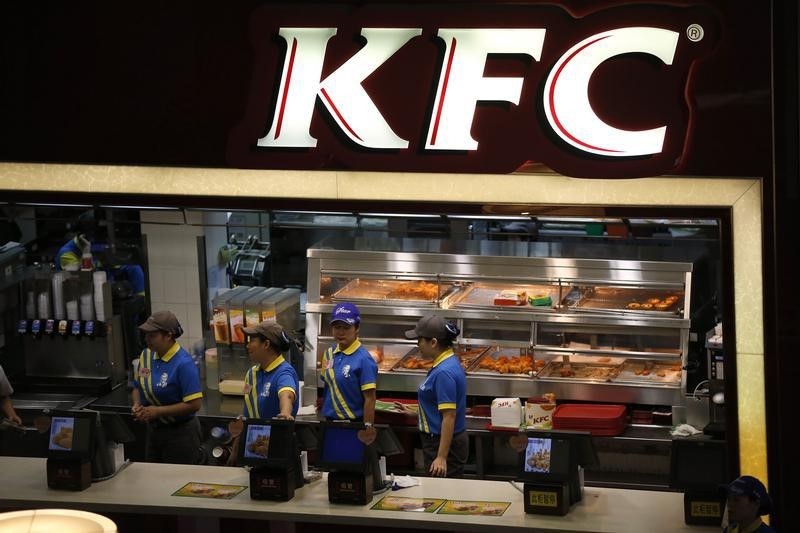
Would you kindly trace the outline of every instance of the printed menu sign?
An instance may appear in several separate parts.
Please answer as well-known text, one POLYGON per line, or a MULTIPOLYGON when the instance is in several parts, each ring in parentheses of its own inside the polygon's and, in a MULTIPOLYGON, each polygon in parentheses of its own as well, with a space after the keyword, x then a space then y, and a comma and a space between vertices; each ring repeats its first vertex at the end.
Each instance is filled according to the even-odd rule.
POLYGON ((440 514, 475 515, 501 516, 511 504, 510 502, 470 501, 447 500, 441 508, 437 512, 440 514))
POLYGON ((207 498, 222 499, 231 499, 248 487, 244 486, 234 485, 209 484, 194 482, 189 482, 171 495, 174 496, 181 496, 207 498))
POLYGON ((422 498, 410 498, 404 497, 386 496, 372 506, 371 510, 398 511, 421 512, 434 513, 446 500, 442 499, 422 498))

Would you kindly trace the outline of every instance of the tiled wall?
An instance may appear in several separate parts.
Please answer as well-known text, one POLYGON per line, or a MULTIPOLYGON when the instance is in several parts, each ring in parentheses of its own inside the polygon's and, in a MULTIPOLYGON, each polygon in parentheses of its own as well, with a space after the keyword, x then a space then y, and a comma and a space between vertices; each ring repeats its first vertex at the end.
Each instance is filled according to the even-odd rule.
POLYGON ((140 212, 142 233, 146 237, 148 258, 151 310, 170 310, 176 315, 184 330, 184 334, 179 340, 180 344, 188 350, 198 341, 202 341, 203 337, 197 245, 197 237, 203 235, 202 217, 200 213, 187 212, 184 219, 184 213, 177 211, 147 211, 140 212))

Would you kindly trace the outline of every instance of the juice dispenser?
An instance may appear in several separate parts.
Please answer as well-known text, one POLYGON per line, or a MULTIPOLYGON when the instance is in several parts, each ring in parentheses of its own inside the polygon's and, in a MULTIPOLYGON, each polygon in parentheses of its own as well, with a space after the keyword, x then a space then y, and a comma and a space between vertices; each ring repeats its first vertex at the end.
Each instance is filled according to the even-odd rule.
POLYGON ((213 323, 215 342, 218 348, 230 345, 231 341, 228 305, 230 299, 240 293, 247 291, 250 287, 240 286, 224 292, 220 292, 212 301, 213 311, 213 323))

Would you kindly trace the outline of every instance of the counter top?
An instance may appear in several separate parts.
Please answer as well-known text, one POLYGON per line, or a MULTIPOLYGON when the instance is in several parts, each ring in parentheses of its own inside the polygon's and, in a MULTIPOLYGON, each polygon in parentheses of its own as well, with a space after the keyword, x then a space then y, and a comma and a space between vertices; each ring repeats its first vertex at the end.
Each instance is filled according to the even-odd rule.
MULTIPOLYGON (((51 507, 56 501, 60 507, 100 512, 144 513, 286 521, 422 529, 429 530, 558 532, 614 532, 646 529, 650 533, 689 531, 720 531, 713 527, 686 526, 683 522, 683 494, 677 493, 595 488, 586 488, 583 501, 575 505, 565 517, 526 515, 523 510, 522 493, 508 482, 421 478, 422 485, 390 493, 395 496, 504 501, 512 504, 500 517, 452 515, 371 510, 370 506, 331 505, 328 501, 326 480, 318 480, 298 490, 290 502, 253 501, 247 489, 230 500, 170 496, 188 482, 249 485, 248 472, 243 468, 134 463, 109 480, 95 483, 86 490, 79 492, 50 490, 46 483, 45 458, 0 457, 0 468, 5 482, 0 485, 0 507, 34 508, 51 507)), ((374 503, 385 495, 376 495, 374 503)))

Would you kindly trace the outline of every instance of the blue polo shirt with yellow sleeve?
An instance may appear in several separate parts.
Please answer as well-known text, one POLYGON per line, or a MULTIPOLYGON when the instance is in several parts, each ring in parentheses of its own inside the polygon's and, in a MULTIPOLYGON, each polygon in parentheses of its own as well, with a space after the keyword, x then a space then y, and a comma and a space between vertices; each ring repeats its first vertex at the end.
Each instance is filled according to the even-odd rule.
POLYGON ((322 377, 325 387, 322 408, 322 415, 329 419, 362 419, 364 414, 364 406, 363 391, 377 388, 378 365, 357 338, 350 346, 341 351, 337 345, 328 348, 323 356, 322 367, 322 377))
POLYGON ((441 410, 456 409, 454 434, 464 431, 466 427, 466 376, 458 358, 454 354, 453 349, 447 349, 436 358, 431 369, 423 382, 418 389, 419 413, 418 425, 421 432, 433 435, 440 435, 442 422, 441 410))
POLYGON ((244 415, 249 418, 272 418, 280 414, 280 403, 279 396, 281 392, 288 390, 294 393, 294 400, 292 408, 292 416, 296 416, 299 408, 299 381, 295 369, 280 355, 266 369, 256 364, 245 375, 244 415))
MULTIPOLYGON (((157 353, 146 348, 141 352, 138 374, 134 380, 134 386, 139 390, 142 404, 146 406, 152 405, 159 406, 191 401, 203 397, 198 370, 188 352, 176 342, 161 358, 157 353)), ((187 421, 194 417, 195 412, 187 415, 164 417, 159 418, 155 425, 169 425, 187 421)))

